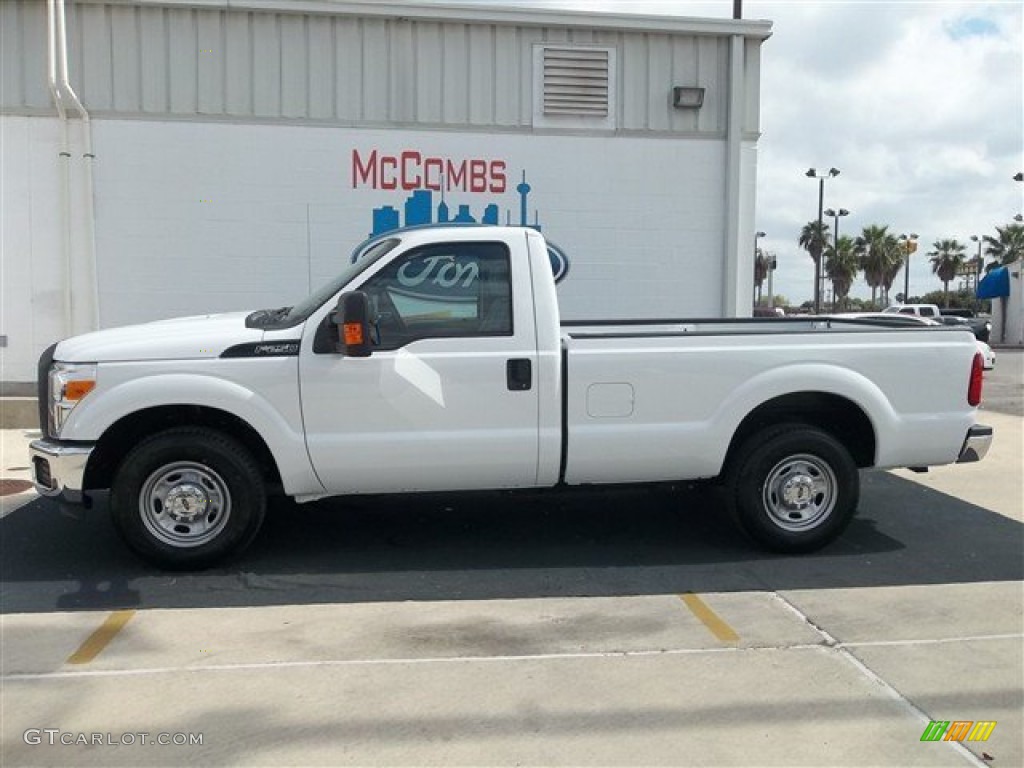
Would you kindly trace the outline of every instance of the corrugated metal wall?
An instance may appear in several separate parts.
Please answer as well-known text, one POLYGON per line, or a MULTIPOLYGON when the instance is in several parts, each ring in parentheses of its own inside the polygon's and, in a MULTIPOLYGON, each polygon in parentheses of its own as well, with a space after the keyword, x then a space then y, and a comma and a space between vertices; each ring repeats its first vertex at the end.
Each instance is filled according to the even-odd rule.
POLYGON ((46 2, 17 0, 13 2, 0 2, 0 109, 7 111, 54 111, 47 85, 46 2))
MULTIPOLYGON (((217 116, 247 119, 302 119, 358 125, 390 125, 516 129, 533 129, 532 46, 544 42, 614 46, 617 50, 617 129, 627 131, 723 135, 726 125, 729 38, 721 37, 363 18, 341 15, 258 12, 91 2, 68 3, 71 80, 87 108, 99 114, 138 115, 217 116), (701 110, 673 110, 670 95, 672 85, 702 85, 707 91, 701 110)), ((0 5, 2 91, 0 106, 8 114, 52 109, 46 85, 46 4, 40 0, 4 0, 0 5)), ((745 129, 758 131, 759 39, 747 41, 747 101, 745 129)))

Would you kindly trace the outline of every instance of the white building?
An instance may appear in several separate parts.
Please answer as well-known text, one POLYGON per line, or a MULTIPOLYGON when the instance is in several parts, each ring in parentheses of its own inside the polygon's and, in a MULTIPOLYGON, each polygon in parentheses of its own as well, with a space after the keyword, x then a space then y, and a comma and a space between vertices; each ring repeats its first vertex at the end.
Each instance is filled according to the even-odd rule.
POLYGON ((991 343, 1024 346, 1024 262, 1018 260, 1002 268, 1006 270, 1005 278, 1008 289, 1008 295, 992 299, 992 324, 991 343))
POLYGON ((66 24, 61 23, 62 0, 6 0, 0 4, 0 129, 2 136, 3 382, 31 382, 39 352, 57 338, 91 329, 181 315, 290 304, 334 273, 371 231, 426 221, 465 219, 538 225, 570 257, 571 273, 559 288, 565 317, 728 316, 750 314, 761 43, 771 34, 767 22, 317 0, 67 0, 66 24))

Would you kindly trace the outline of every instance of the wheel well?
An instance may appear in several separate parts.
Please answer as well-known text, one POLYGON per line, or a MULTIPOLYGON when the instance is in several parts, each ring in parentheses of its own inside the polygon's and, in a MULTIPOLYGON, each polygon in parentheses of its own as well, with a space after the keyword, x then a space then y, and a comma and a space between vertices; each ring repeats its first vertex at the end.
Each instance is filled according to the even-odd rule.
POLYGON ((83 486, 87 490, 109 488, 115 472, 128 452, 144 438, 168 428, 185 425, 210 427, 235 438, 250 450, 270 488, 281 485, 281 477, 273 456, 261 436, 247 422, 228 412, 213 408, 191 405, 171 405, 146 409, 123 417, 105 431, 93 451, 86 469, 83 486))
POLYGON ((800 423, 814 426, 828 433, 846 448, 859 468, 871 467, 874 463, 876 441, 874 430, 864 411, 855 403, 843 397, 827 393, 809 391, 789 394, 772 399, 760 405, 741 422, 730 443, 725 462, 727 467, 735 452, 754 434, 775 424, 790 423, 800 423))

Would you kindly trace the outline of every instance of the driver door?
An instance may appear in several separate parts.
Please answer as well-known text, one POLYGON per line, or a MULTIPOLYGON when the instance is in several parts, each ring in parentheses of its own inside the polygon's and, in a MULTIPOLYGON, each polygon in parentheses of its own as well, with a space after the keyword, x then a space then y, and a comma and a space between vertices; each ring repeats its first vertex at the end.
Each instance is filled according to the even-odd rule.
POLYGON ((538 388, 533 378, 537 363, 529 274, 515 275, 508 246, 500 242, 453 242, 416 247, 394 258, 359 286, 367 295, 377 318, 372 356, 364 358, 347 357, 337 352, 315 352, 310 338, 303 343, 300 358, 300 382, 307 447, 316 473, 330 494, 528 487, 536 484, 538 453, 538 388))

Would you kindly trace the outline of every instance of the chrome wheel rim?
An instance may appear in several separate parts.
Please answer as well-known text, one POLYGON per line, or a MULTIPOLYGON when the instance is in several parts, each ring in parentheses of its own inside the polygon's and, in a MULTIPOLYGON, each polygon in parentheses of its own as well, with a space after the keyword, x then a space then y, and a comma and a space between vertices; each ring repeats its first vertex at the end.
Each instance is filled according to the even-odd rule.
POLYGON ((231 511, 231 497, 227 485, 220 475, 209 467, 195 462, 176 462, 156 469, 145 481, 139 499, 139 511, 146 529, 161 542, 175 547, 186 548, 201 546, 215 538, 226 527, 231 511))
POLYGON ((773 523, 784 530, 792 532, 806 531, 819 525, 830 515, 835 507, 837 494, 837 483, 835 475, 830 466, 819 458, 809 454, 798 454, 786 458, 776 464, 768 474, 762 493, 764 506, 773 523))

